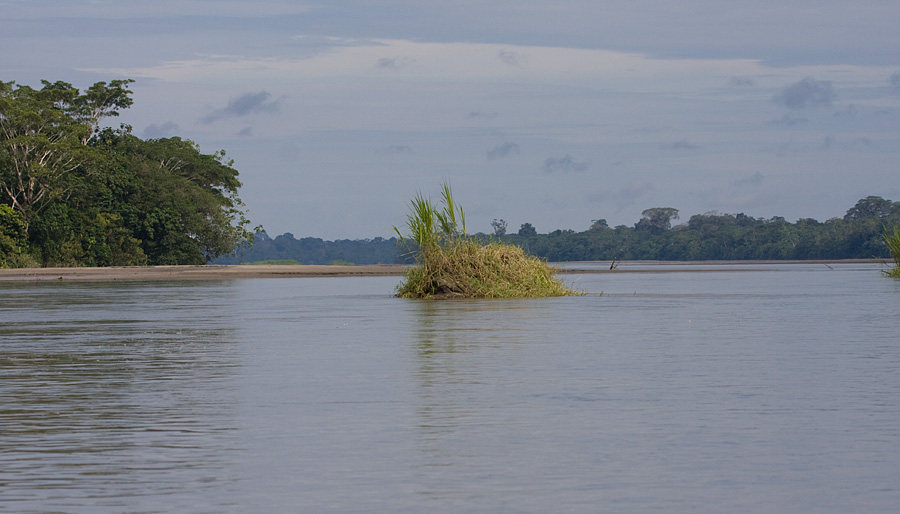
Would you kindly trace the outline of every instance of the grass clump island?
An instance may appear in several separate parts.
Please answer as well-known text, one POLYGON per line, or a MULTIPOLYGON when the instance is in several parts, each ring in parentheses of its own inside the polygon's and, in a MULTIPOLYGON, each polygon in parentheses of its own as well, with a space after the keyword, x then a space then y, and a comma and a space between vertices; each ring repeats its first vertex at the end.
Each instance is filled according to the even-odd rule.
POLYGON ((404 281, 397 288, 397 296, 404 298, 442 299, 447 298, 529 298, 578 295, 556 278, 556 269, 538 258, 526 255, 521 248, 493 241, 484 245, 467 234, 463 209, 456 205, 449 184, 444 182, 441 193, 443 204, 441 209, 420 193, 412 200, 407 220, 408 236, 403 236, 395 226, 395 232, 415 256, 416 265, 407 271, 404 281))
POLYGON ((884 231, 884 241, 894 261, 894 266, 885 271, 884 272, 886 276, 893 278, 900 278, 900 227, 894 227, 892 232, 885 228, 884 231))

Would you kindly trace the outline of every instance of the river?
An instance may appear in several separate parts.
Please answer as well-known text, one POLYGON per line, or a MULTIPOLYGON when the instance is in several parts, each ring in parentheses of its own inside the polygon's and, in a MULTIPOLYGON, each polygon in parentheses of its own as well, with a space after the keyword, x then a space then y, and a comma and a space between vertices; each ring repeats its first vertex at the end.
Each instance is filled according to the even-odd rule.
POLYGON ((876 264, 731 264, 706 272, 700 265, 658 266, 659 273, 568 274, 564 279, 585 296, 515 301, 414 301, 392 297, 398 277, 283 278, 166 282, 0 282, 0 512, 21 513, 291 513, 441 513, 896 512, 900 495, 900 281, 882 277, 876 264))

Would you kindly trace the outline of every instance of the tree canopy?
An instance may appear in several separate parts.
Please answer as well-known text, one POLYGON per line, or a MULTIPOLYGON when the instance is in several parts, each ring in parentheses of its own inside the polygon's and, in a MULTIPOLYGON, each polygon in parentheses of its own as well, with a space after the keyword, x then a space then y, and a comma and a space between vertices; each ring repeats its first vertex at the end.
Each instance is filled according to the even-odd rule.
POLYGON ((897 209, 891 201, 877 196, 869 196, 858 201, 855 206, 849 209, 844 217, 845 220, 853 220, 880 217, 885 217, 891 214, 893 210, 897 209))
POLYGON ((96 83, 83 92, 67 83, 43 81, 41 90, 0 81, 0 266, 92 266, 162 264, 197 264, 227 253, 253 239, 238 192, 241 185, 238 173, 222 151, 204 155, 195 143, 177 137, 143 140, 133 135, 128 125, 115 129, 102 127, 105 119, 132 105, 130 79, 96 83))
POLYGON ((671 226, 671 220, 678 218, 678 210, 671 208, 653 208, 643 211, 643 217, 632 227, 622 225, 610 229, 603 220, 593 220, 589 231, 579 232, 557 230, 548 234, 508 235, 502 240, 525 247, 528 252, 552 261, 627 260, 786 260, 881 258, 889 257, 883 236, 885 228, 900 226, 900 203, 873 196, 861 200, 842 218, 833 218, 823 222, 806 217, 791 224, 782 217, 755 218, 742 213, 728 214, 714 212, 692 215, 685 224, 671 226))

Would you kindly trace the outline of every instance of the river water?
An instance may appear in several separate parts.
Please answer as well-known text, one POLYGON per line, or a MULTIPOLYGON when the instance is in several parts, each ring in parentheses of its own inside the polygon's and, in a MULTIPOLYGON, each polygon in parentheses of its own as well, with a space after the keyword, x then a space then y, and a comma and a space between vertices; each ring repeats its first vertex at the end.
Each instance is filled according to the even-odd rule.
POLYGON ((877 264, 723 265, 704 273, 698 266, 660 267, 661 273, 571 274, 564 278, 586 296, 532 300, 423 302, 393 298, 397 277, 290 278, 184 282, 0 282, 0 512, 369 513, 823 512, 897 512, 900 496, 900 281, 881 277, 877 264))

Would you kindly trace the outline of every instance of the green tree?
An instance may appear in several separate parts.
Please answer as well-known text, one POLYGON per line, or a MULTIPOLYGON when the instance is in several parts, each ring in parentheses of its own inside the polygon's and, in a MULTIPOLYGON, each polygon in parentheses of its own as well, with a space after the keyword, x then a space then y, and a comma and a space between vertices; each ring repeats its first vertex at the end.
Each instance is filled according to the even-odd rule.
POLYGON ((852 220, 877 217, 880 218, 890 215, 892 211, 893 202, 877 196, 869 196, 858 201, 855 206, 849 209, 844 217, 845 220, 852 220))
POLYGON ((534 226, 530 223, 525 223, 520 226, 520 228, 517 233, 520 236, 526 237, 531 236, 536 236, 537 232, 534 226))
POLYGON ((76 123, 90 127, 90 131, 85 133, 88 137, 82 137, 81 144, 86 145, 90 136, 99 132, 102 119, 112 116, 119 116, 119 110, 130 107, 133 103, 128 86, 135 81, 127 78, 127 80, 114 80, 109 83, 103 82, 97 82, 81 93, 69 83, 59 81, 52 83, 42 79, 43 91, 48 93, 55 92, 56 101, 55 106, 71 117, 76 123))
POLYGON ((195 143, 177 137, 144 141, 132 135, 127 126, 117 131, 105 129, 97 139, 96 145, 111 157, 111 166, 105 175, 106 185, 110 190, 108 211, 121 213, 124 226, 132 230, 151 264, 199 264, 221 255, 230 253, 253 239, 238 190, 241 185, 232 161, 227 159, 224 151, 203 155, 195 143))
POLYGON ((74 120, 63 108, 76 98, 77 91, 47 85, 41 90, 35 90, 27 86, 15 86, 14 82, 0 82, 0 146, 3 156, 0 166, 0 189, 12 207, 21 213, 28 231, 33 216, 52 201, 64 200, 71 188, 68 175, 91 158, 90 153, 82 142, 90 137, 91 128, 74 120))
MULTIPOLYGON (((41 90, 0 81, 0 207, 6 207, 0 218, 0 232, 4 233, 2 255, 31 256, 43 265, 83 265, 198 264, 232 251, 253 239, 240 197, 238 173, 222 151, 204 155, 193 142, 176 138, 143 141, 132 135, 128 125, 116 130, 100 127, 103 120, 132 105, 130 79, 96 83, 82 92, 68 83, 43 81, 41 90), (17 234, 21 225, 26 233, 24 245, 9 234, 17 234)), ((18 259, 14 265, 4 258, 8 266, 27 264, 28 259, 18 259)))
POLYGON ((671 221, 679 218, 677 209, 667 207, 663 208, 658 207, 645 210, 642 213, 643 218, 634 227, 639 230, 647 230, 655 234, 659 234, 668 230, 671 228, 671 221))
POLYGON ((590 226, 589 230, 601 230, 608 229, 609 227, 607 220, 602 218, 600 219, 592 220, 591 226, 590 226))
POLYGON ((27 234, 24 220, 19 212, 5 204, 0 204, 0 268, 17 267, 21 258, 21 255, 27 243, 27 234))

